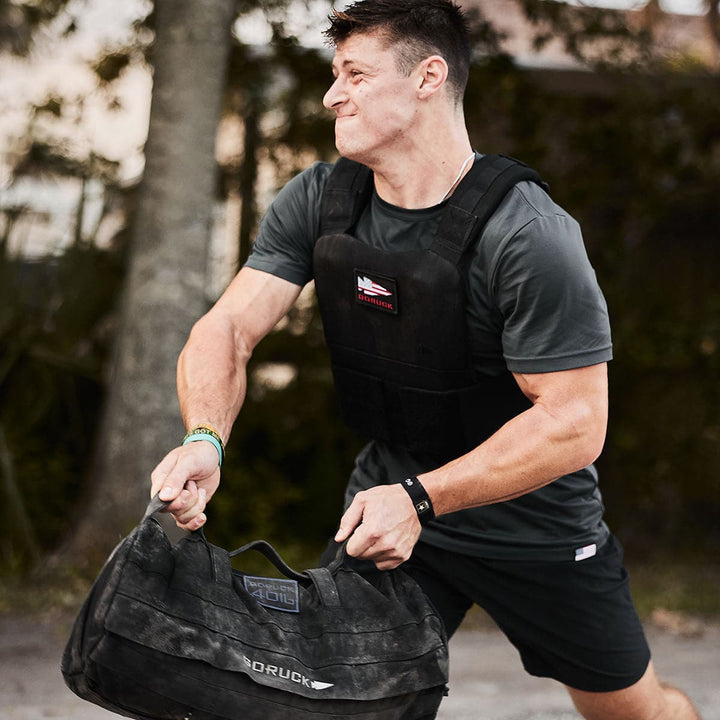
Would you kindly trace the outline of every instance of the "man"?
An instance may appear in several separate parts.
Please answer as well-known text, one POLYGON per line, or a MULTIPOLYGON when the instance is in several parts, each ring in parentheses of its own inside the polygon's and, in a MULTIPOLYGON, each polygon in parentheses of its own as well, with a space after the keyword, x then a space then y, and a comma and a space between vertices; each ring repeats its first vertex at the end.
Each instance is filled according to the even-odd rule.
POLYGON ((508 193, 462 264, 438 260, 431 243, 446 224, 444 210, 467 186, 462 180, 480 160, 470 145, 461 104, 471 58, 464 16, 450 0, 363 0, 332 16, 327 34, 335 46, 334 81, 323 102, 336 115, 336 146, 341 155, 372 169, 374 189, 349 231, 325 232, 323 198, 332 166, 318 163, 288 183, 265 216, 251 257, 213 309, 195 325, 178 365, 180 407, 190 435, 157 466, 151 481, 181 528, 196 529, 205 522, 204 507, 218 486, 223 447, 246 394, 246 364, 255 346, 291 308, 304 284, 315 278, 341 400, 347 399, 350 417, 369 397, 383 431, 359 454, 347 491, 348 505, 335 540, 348 540, 347 552, 387 570, 404 563, 435 604, 451 635, 472 603, 482 604, 518 649, 528 672, 563 681, 583 717, 598 720, 681 720, 698 717, 682 692, 659 684, 629 593, 619 546, 606 527, 593 464, 604 443, 607 415, 606 363, 611 353, 605 304, 586 256, 577 224, 533 182, 521 182, 508 193), (431 446, 458 417, 452 408, 463 408, 458 428, 478 441, 450 454, 451 438, 431 446), (432 388, 438 377, 454 376, 457 357, 469 358, 472 381, 432 388), (446 325, 457 328, 454 304, 461 308, 464 327, 445 336, 446 325), (435 406, 440 420, 429 432, 422 428, 435 406), (392 300, 365 302, 368 289, 392 300), (402 413, 408 397, 418 411, 402 413), (385 402, 392 384, 399 398, 385 402), (347 287, 359 302, 347 302, 347 287), (408 381, 402 376, 407 352, 408 381))

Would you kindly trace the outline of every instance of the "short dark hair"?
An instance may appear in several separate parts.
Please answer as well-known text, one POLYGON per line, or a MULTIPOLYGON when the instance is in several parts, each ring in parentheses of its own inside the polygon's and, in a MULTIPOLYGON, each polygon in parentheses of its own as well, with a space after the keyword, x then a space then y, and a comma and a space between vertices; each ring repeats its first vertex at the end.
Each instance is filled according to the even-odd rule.
POLYGON ((451 0, 358 0, 342 11, 334 10, 329 17, 330 26, 324 33, 329 42, 335 46, 353 34, 379 31, 385 34, 395 49, 399 70, 408 75, 424 58, 437 54, 444 58, 448 65, 448 82, 457 101, 462 99, 467 83, 470 64, 470 46, 468 22, 461 8, 451 0))

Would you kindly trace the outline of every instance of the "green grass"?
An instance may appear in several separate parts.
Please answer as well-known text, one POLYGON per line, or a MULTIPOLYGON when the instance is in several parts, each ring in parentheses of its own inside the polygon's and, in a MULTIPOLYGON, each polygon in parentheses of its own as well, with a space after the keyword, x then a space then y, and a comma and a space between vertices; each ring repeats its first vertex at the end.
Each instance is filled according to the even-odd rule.
POLYGON ((0 615, 36 616, 73 614, 77 613, 92 584, 86 579, 65 575, 46 578, 13 576, 0 578, 0 615))
MULTIPOLYGON (((649 622, 654 611, 660 609, 667 610, 685 617, 700 620, 720 621, 720 564, 707 564, 703 565, 678 561, 673 561, 660 564, 642 564, 628 563, 631 581, 631 588, 635 604, 642 621, 649 622)), ((463 628, 483 630, 495 627, 494 621, 480 608, 473 606, 463 623, 463 628)))
POLYGON ((666 563, 643 564, 628 563, 631 581, 631 587, 636 606, 640 615, 645 619, 657 608, 661 608, 685 614, 720 619, 720 564, 699 564, 671 561, 666 563))

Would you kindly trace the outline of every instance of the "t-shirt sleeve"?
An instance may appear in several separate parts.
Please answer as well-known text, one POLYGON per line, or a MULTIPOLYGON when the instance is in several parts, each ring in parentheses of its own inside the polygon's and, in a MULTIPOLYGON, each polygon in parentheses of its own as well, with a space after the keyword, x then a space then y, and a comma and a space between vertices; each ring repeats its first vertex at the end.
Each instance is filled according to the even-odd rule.
POLYGON ((498 250, 492 274, 492 290, 495 302, 502 319, 502 348, 508 369, 520 373, 553 372, 596 364, 610 360, 612 356, 611 334, 606 303, 587 255, 579 226, 576 221, 565 213, 537 214, 505 240, 498 250))
POLYGON ((332 166, 324 163, 317 163, 289 181, 278 194, 269 207, 262 220, 246 266, 272 274, 302 287, 311 280, 313 275, 312 262, 313 251, 318 229, 320 201, 325 182, 332 166))

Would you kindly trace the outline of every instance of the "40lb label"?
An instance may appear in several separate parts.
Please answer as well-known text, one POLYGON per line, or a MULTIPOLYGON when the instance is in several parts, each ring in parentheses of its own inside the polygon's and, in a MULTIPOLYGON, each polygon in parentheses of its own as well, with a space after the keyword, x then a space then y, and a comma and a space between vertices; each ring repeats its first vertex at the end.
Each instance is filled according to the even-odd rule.
POLYGON ((254 576, 243 576, 244 586, 247 591, 259 604, 272 609, 288 612, 299 612, 299 599, 298 584, 296 580, 286 579, 267 578, 254 576))

